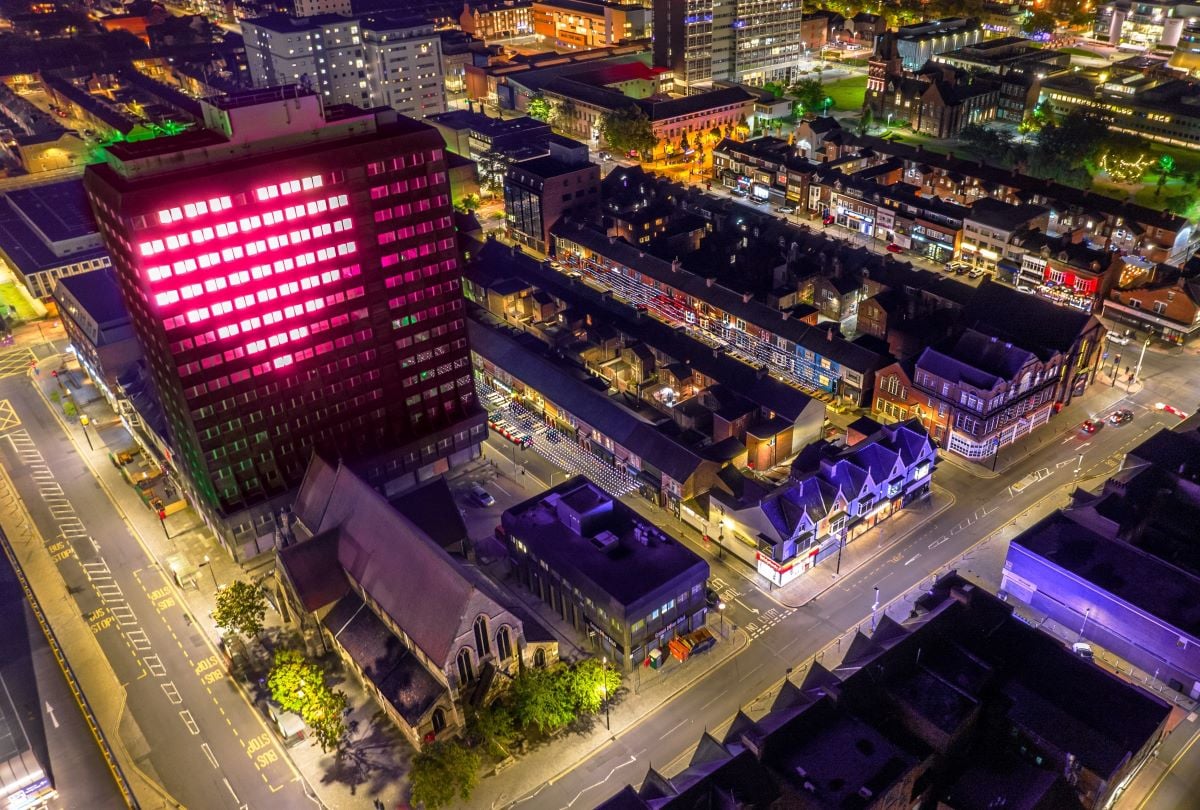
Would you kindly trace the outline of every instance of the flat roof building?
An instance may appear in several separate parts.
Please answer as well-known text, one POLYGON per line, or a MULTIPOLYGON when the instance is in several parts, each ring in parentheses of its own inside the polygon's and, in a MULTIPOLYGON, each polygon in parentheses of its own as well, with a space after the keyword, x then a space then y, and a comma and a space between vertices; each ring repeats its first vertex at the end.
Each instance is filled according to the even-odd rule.
POLYGON ((111 262, 88 204, 82 182, 76 179, 13 190, 0 196, 0 259, 33 297, 48 301, 54 292, 56 281, 63 277, 109 266, 111 262))
POLYGON ((113 253, 123 294, 166 410, 176 454, 173 460, 200 512, 236 554, 256 552, 276 534, 272 504, 299 484, 312 452, 321 450, 363 463, 370 482, 396 492, 476 456, 486 428, 472 385, 459 281, 461 256, 453 223, 443 143, 434 129, 387 109, 325 108, 318 95, 293 86, 204 100, 206 127, 174 137, 109 146, 105 163, 90 166, 84 179, 105 240, 113 253))
POLYGON ((709 575, 709 565, 677 540, 580 475, 503 512, 501 525, 509 555, 521 581, 579 631, 588 633, 594 646, 625 669, 640 666, 652 647, 662 647, 675 636, 704 627, 707 614, 704 588, 709 575))

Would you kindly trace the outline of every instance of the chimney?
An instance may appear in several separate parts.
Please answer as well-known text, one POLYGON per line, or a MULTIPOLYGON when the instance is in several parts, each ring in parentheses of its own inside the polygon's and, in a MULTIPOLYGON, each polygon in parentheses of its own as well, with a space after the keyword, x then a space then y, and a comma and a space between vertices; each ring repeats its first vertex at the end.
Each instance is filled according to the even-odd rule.
POLYGON ((743 304, 747 304, 751 301, 752 295, 749 293, 743 293, 742 298, 743 304))
POLYGON ((834 338, 834 331, 831 327, 827 329, 827 341, 832 342, 834 338))
POLYGON ((710 288, 714 286, 715 282, 715 277, 707 277, 705 281, 706 281, 706 286, 710 288))

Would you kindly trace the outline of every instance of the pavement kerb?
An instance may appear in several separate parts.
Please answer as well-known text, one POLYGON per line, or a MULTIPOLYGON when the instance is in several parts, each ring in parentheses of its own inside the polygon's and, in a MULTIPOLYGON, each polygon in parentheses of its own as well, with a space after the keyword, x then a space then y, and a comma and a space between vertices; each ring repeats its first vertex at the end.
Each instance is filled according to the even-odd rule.
MULTIPOLYGON (((725 657, 717 659, 708 659, 713 662, 706 667, 695 670, 693 674, 655 704, 643 711, 622 729, 615 730, 599 738, 594 746, 562 768, 548 779, 543 780, 545 785, 552 785, 564 776, 577 768, 610 742, 615 742, 618 736, 627 733, 640 725, 699 679, 711 673, 715 668, 728 662, 745 651, 749 644, 749 637, 742 628, 734 628, 732 632, 737 636, 737 646, 725 657)), ((515 806, 530 790, 524 790, 519 796, 501 805, 507 807, 515 806)))
MULTIPOLYGON (((857 632, 863 622, 868 621, 871 615, 867 614, 845 631, 841 633, 811 656, 746 704, 747 706, 765 695, 772 694, 794 675, 804 673, 828 651, 836 645, 841 638, 852 632, 857 632)), ((962 551, 958 558, 960 560, 1004 531, 1009 523, 1013 523, 1022 516, 1032 511, 1051 498, 1062 496, 1056 488, 1036 501, 1004 524, 981 538, 962 551)), ((913 591, 922 589, 925 582, 924 576, 917 584, 902 592, 881 606, 878 611, 879 615, 886 615, 888 610, 908 597, 913 591)), ((673 765, 681 758, 690 755, 691 751, 687 750, 681 755, 657 770, 664 775, 669 774, 673 765)), ((737 712, 710 726, 709 729, 717 729, 736 718, 737 712)), ((956 563, 946 566, 947 571, 956 570, 956 563)), ((929 575, 935 580, 939 574, 935 571, 929 575)))
POLYGON ((904 540, 949 509, 955 505, 957 499, 953 492, 944 489, 946 501, 943 505, 903 533, 893 538, 891 542, 881 547, 877 551, 848 570, 846 574, 842 575, 800 604, 792 604, 779 599, 778 601, 790 608, 797 609, 804 607, 810 604, 820 596, 838 586, 844 580, 862 568, 891 551, 896 544, 904 540))
MULTIPOLYGON (((60 409, 49 398, 31 370, 27 373, 31 383, 58 422, 97 483, 140 547, 147 556, 164 574, 163 578, 181 605, 187 605, 187 613, 201 630, 200 636, 212 655, 220 659, 221 655, 204 624, 195 622, 195 612, 187 595, 170 576, 165 576, 166 569, 140 530, 133 522, 94 465, 92 460, 80 445, 60 409)), ((229 681, 234 684, 237 693, 250 709, 262 730, 270 734, 273 744, 292 773, 304 786, 311 800, 314 792, 308 782, 300 772, 284 746, 280 745, 277 738, 266 724, 261 712, 255 707, 240 680, 230 676, 229 681)), ((314 798, 314 803, 323 808, 323 803, 314 798)))
POLYGON ((937 451, 940 462, 947 463, 977 477, 988 479, 998 478, 1001 473, 993 471, 978 464, 964 461, 953 454, 941 448, 937 451))
POLYGON ((69 598, 69 590, 61 574, 45 554, 45 540, 18 494, 6 470, 0 465, 0 487, 12 494, 13 502, 8 506, 28 531, 28 539, 23 541, 20 526, 13 526, 14 515, 0 510, 0 522, 17 558, 13 561, 25 572, 32 565, 37 567, 39 574, 26 578, 63 648, 63 654, 77 663, 87 662, 88 666, 71 667, 99 722, 103 716, 105 735, 127 778, 140 806, 145 808, 182 807, 161 785, 141 768, 131 756, 120 731, 122 717, 127 712, 127 693, 92 632, 69 598), (73 652, 68 656, 63 639, 68 639, 73 652), (27 553, 24 560, 16 551, 19 545, 27 553), (35 537, 38 543, 31 547, 29 543, 35 537), (63 599, 71 601, 65 610, 63 599), (113 696, 119 696, 114 707, 113 696), (89 649, 79 650, 81 644, 89 649))

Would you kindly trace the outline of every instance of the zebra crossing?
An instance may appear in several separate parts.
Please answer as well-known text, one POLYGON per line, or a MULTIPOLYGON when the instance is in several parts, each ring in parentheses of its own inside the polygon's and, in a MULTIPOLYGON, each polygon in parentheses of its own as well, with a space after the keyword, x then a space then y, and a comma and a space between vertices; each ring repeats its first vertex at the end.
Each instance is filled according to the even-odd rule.
POLYGON ((633 476, 609 463, 547 425, 543 419, 531 413, 520 403, 496 391, 478 378, 476 384, 481 399, 491 413, 499 415, 509 424, 517 428, 532 439, 530 446, 532 450, 571 476, 581 474, 586 476, 614 497, 621 497, 637 490, 637 485, 633 476))

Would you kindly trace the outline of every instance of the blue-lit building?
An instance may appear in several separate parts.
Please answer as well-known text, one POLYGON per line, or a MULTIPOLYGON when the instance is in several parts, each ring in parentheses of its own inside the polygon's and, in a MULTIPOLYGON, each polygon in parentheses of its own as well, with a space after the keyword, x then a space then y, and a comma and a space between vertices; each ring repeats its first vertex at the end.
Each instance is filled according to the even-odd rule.
POLYGON ((705 498, 708 520, 704 530, 721 547, 754 564, 759 574, 778 586, 786 585, 886 518, 928 494, 937 453, 927 434, 916 420, 884 427, 862 419, 869 436, 845 449, 822 440, 808 446, 794 460, 789 480, 777 487, 766 486, 760 479, 742 475, 725 475, 726 490, 714 487, 705 498))
POLYGON ((1112 652, 1152 677, 1156 682, 1195 699, 1200 697, 1200 552, 1195 541, 1200 518, 1200 418, 1191 417, 1173 431, 1161 430, 1128 453, 1121 469, 1110 478, 1099 493, 1076 492, 1072 506, 1051 515, 1012 539, 1004 567, 1002 586, 1011 602, 1027 605, 1037 619, 1048 618, 1078 634, 1079 638, 1112 652))

